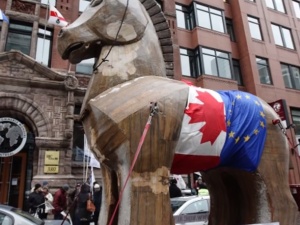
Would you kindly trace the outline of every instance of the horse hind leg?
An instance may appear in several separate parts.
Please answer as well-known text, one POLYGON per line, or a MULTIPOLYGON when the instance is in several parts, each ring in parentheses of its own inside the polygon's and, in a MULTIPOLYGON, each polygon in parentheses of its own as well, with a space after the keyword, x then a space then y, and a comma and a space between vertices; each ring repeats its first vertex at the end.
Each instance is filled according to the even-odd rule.
MULTIPOLYGON (((258 166, 258 171, 264 182, 266 187, 266 194, 265 198, 269 207, 269 212, 271 215, 271 222, 280 222, 280 225, 296 225, 296 218, 298 214, 298 209, 296 204, 291 194, 288 181, 289 161, 289 155, 290 151, 287 140, 281 130, 278 126, 273 125, 272 120, 278 117, 271 107, 266 103, 262 103, 265 111, 267 122, 267 137, 264 150, 259 167, 258 166)), ((260 214, 267 213, 262 211, 261 211, 260 214)))

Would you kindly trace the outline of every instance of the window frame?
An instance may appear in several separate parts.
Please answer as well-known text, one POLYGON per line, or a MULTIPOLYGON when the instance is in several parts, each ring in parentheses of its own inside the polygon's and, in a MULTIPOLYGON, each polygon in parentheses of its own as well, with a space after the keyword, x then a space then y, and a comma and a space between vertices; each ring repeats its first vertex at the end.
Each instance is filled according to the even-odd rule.
POLYGON ((182 76, 190 77, 195 78, 199 77, 199 71, 200 73, 199 64, 199 51, 196 49, 191 49, 180 47, 179 50, 180 55, 181 73, 182 76), (190 74, 184 74, 183 67, 183 62, 182 57, 188 57, 189 66, 189 70, 190 74), (183 51, 186 51, 186 53, 183 53, 183 51))
POLYGON ((281 67, 281 71, 282 73, 285 86, 285 88, 293 89, 296 90, 300 90, 300 67, 298 66, 293 65, 285 63, 280 63, 281 67), (289 81, 291 85, 290 86, 286 85, 286 83, 284 77, 283 70, 282 66, 286 66, 288 70, 288 74, 287 72, 286 76, 288 76, 289 81), (299 81, 298 88, 297 87, 297 83, 295 79, 295 74, 293 68, 299 69, 298 70, 298 76, 299 81))
POLYGON ((225 18, 226 26, 226 31, 230 38, 230 39, 232 42, 236 42, 235 34, 234 29, 234 28, 233 24, 232 19, 228 18, 225 18))
POLYGON ((262 41, 264 40, 263 37, 262 31, 261 29, 260 22, 259 18, 251 16, 252 15, 247 15, 248 24, 251 37, 251 38, 262 41), (260 31, 259 32, 259 36, 261 37, 256 37, 255 32, 257 31, 260 31), (254 30, 250 28, 254 26, 258 30, 255 31, 253 31, 254 30))
POLYGON ((292 0, 293 7, 295 15, 299 20, 300 18, 300 2, 298 1, 292 0), (296 8, 296 4, 297 6, 297 11, 296 8))
POLYGON ((270 69, 269 62, 267 58, 259 57, 261 56, 256 56, 256 61, 257 69, 260 81, 261 84, 268 85, 273 85, 273 83, 270 69), (262 82, 262 78, 263 78, 261 75, 259 65, 265 67, 267 69, 269 82, 270 83, 262 82), (258 58, 261 61, 265 61, 265 63, 258 63, 258 58))
MULTIPOLYGON (((49 67, 51 66, 52 51, 53 41, 53 33, 54 33, 53 29, 46 27, 39 26, 38 32, 37 35, 37 47, 35 59, 39 62, 49 67), (49 41, 49 45, 48 60, 46 65, 44 62, 43 62, 38 61, 38 59, 37 55, 38 55, 40 51, 38 49, 38 41, 42 39, 44 41, 43 39, 49 41), (39 32, 42 31, 46 33, 39 32)), ((45 47, 44 43, 43 43, 43 50, 45 47)), ((45 54, 44 50, 43 53, 44 54, 45 54)), ((44 61, 44 57, 43 60, 44 61)))
POLYGON ((286 14, 286 9, 284 3, 284 1, 280 0, 268 0, 264 1, 266 2, 267 9, 268 8, 275 10, 275 11, 280 12, 286 14), (278 1, 280 1, 282 6, 283 11, 279 10, 278 1), (272 5, 268 4, 269 3, 270 3, 271 1, 272 5))
POLYGON ((273 35, 275 45, 283 47, 289 49, 295 50, 295 46, 294 39, 292 34, 292 30, 291 29, 277 24, 271 23, 271 27, 273 35), (279 34, 281 39, 282 45, 281 45, 278 43, 276 43, 278 35, 277 35, 273 33, 278 31, 274 30, 274 26, 275 27, 279 29, 279 34), (292 48, 288 47, 287 40, 287 38, 290 38, 291 40, 292 48), (289 33, 290 37, 286 37, 284 30, 289 31, 289 33))
POLYGON ((176 23, 177 27, 183 29, 192 30, 195 26, 195 20, 194 11, 192 5, 192 4, 188 6, 176 3, 175 6, 176 19, 176 23), (179 26, 178 25, 178 14, 181 13, 182 13, 184 17, 184 19, 185 27, 179 26), (179 7, 182 7, 180 10, 179 7))

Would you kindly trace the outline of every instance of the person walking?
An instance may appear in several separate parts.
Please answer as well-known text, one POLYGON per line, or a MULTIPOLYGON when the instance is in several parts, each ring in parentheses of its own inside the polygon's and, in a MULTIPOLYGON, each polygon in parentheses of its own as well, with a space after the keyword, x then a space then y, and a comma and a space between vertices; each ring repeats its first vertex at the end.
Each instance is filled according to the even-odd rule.
POLYGON ((95 209, 96 207, 94 214, 93 221, 94 219, 94 225, 98 225, 99 215, 101 207, 102 195, 102 187, 97 183, 95 183, 93 188, 94 190, 93 201, 95 205, 95 209))
POLYGON ((69 186, 67 185, 68 184, 64 185, 57 190, 54 195, 53 205, 54 209, 52 211, 54 215, 54 220, 61 220, 64 218, 62 214, 61 213, 62 211, 67 210, 67 191, 69 190, 69 186))
POLYGON ((47 219, 49 212, 50 214, 53 208, 52 203, 53 205, 53 195, 49 192, 49 188, 47 185, 43 187, 43 192, 45 200, 45 210, 43 215, 43 219, 47 219))
POLYGON ((87 200, 92 198, 90 191, 90 186, 86 183, 85 183, 81 185, 81 187, 80 191, 75 200, 76 207, 75 210, 75 221, 74 225, 89 225, 91 221, 92 212, 87 211, 86 206, 87 208, 87 200))
POLYGON ((177 185, 177 180, 173 178, 170 181, 169 191, 170 197, 171 198, 177 197, 181 197, 182 195, 182 193, 180 189, 177 185))
POLYGON ((43 192, 43 190, 41 184, 37 183, 34 188, 32 193, 29 194, 28 203, 29 209, 29 213, 36 215, 41 219, 44 219, 45 205, 45 198, 43 192))

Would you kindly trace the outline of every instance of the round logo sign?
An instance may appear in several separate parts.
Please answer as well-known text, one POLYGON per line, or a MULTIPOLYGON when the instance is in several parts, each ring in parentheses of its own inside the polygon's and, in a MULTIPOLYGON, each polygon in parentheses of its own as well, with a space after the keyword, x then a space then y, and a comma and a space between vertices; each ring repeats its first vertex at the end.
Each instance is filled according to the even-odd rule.
POLYGON ((6 117, 2 117, 4 118, 0 118, 0 157, 8 157, 13 155, 21 151, 25 144, 27 139, 27 132, 23 124, 18 121, 18 120, 12 118, 6 117))
POLYGON ((276 110, 274 111, 278 113, 281 109, 281 104, 277 102, 273 105, 273 109, 276 110))

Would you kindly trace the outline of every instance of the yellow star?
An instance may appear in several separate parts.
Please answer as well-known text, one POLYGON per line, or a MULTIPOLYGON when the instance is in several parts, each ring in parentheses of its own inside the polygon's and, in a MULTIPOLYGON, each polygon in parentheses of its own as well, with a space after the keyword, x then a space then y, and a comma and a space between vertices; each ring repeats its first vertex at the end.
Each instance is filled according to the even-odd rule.
POLYGON ((247 98, 245 99, 250 99, 250 96, 248 95, 244 96, 247 98))
POLYGON ((228 128, 231 124, 231 121, 229 119, 227 122, 227 123, 228 128))
POLYGON ((234 101, 231 103, 233 107, 235 105, 235 101, 234 101))
POLYGON ((245 138, 244 136, 244 142, 245 142, 249 141, 250 137, 248 134, 245 138))
POLYGON ((236 97, 237 99, 241 99, 242 97, 242 96, 238 94, 236 97))
POLYGON ((262 120, 260 123, 260 126, 264 128, 265 126, 264 122, 262 120))
POLYGON ((258 129, 255 129, 253 133, 256 135, 260 132, 259 131, 258 129))
POLYGON ((264 119, 265 115, 264 112, 261 111, 260 113, 260 117, 261 115, 264 119))
POLYGON ((259 106, 260 104, 257 100, 253 101, 255 102, 255 104, 259 106))
POLYGON ((237 143, 240 139, 240 137, 238 137, 235 139, 235 143, 237 143))
POLYGON ((229 134, 229 138, 233 138, 235 134, 235 132, 231 131, 229 134))

